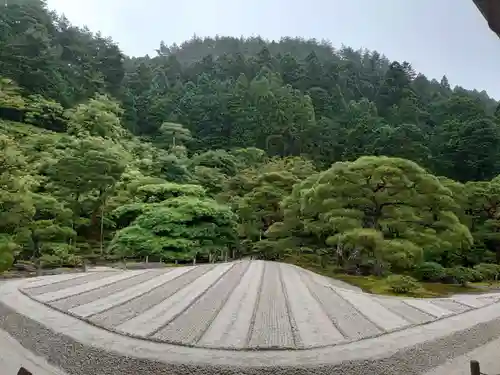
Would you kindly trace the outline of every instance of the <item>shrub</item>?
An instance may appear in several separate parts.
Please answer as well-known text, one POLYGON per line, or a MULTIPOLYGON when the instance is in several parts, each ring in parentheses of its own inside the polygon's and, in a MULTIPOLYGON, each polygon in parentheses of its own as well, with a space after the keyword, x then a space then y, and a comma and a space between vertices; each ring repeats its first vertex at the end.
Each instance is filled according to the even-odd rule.
POLYGON ((497 280, 500 274, 500 265, 495 264, 491 264, 484 263, 474 266, 474 270, 482 275, 482 280, 497 280))
POLYGON ((458 267, 449 268, 445 269, 446 273, 446 276, 452 279, 454 283, 456 283, 464 286, 469 282, 474 280, 474 271, 472 268, 468 268, 460 266, 456 266, 458 267))
POLYGON ((437 282, 442 280, 446 275, 445 268, 441 265, 437 263, 433 262, 424 262, 416 267, 414 273, 416 278, 420 280, 425 281, 437 282))
POLYGON ((13 264, 14 260, 14 252, 18 249, 18 245, 13 242, 10 237, 6 236, 2 236, 0 233, 0 273, 9 270, 13 264))
POLYGON ((386 281, 392 291, 399 294, 404 294, 415 291, 421 287, 417 280, 410 276, 398 275, 391 275, 386 278, 386 281))
POLYGON ((470 273, 470 280, 468 281, 475 282, 480 282, 486 280, 486 279, 482 273, 478 270, 474 268, 468 268, 468 272, 470 273))
POLYGON ((13 263, 14 259, 13 255, 9 252, 0 252, 0 273, 9 270, 13 263))

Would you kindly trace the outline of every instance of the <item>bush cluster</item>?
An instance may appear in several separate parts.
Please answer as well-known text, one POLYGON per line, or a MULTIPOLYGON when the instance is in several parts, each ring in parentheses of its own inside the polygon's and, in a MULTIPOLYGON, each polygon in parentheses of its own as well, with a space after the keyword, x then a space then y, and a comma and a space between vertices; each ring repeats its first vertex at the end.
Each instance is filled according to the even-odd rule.
POLYGON ((420 288, 421 286, 416 279, 410 276, 400 275, 391 275, 386 278, 386 281, 390 288, 394 293, 401 294, 405 294, 413 292, 420 288))
POLYGON ((459 266, 449 268, 445 268, 440 264, 433 262, 424 262, 416 267, 413 273, 417 280, 429 282, 437 282, 454 283, 464 285, 468 282, 495 281, 499 279, 500 275, 500 265, 483 263, 470 268, 459 266))

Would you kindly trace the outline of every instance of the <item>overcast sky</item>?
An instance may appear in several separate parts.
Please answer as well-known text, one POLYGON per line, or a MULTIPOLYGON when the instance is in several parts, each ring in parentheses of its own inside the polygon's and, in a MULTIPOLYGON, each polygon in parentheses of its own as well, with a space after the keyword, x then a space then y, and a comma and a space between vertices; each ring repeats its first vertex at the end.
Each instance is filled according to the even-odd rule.
POLYGON ((229 0, 48 0, 49 7, 67 16, 73 24, 86 25, 93 31, 99 31, 117 41, 124 52, 130 55, 153 54, 162 39, 168 44, 182 42, 195 34, 199 36, 213 36, 217 35, 244 36, 259 35, 271 39, 278 39, 282 36, 299 36, 307 38, 329 39, 336 48, 342 45, 379 51, 392 60, 409 61, 418 72, 422 72, 431 78, 440 78, 446 73, 452 86, 457 84, 469 89, 485 90, 496 99, 500 99, 500 39, 489 30, 486 22, 471 0, 255 0, 249 1, 229 0))

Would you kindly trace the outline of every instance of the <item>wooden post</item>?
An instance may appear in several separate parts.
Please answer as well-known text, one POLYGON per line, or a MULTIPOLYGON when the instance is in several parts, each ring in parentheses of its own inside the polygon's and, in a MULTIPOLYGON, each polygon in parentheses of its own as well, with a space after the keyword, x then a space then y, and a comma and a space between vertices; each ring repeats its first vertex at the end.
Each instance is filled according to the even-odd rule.
POLYGON ((470 365, 471 375, 481 375, 480 366, 479 362, 475 360, 471 360, 470 363, 470 365))
POLYGON ((43 275, 42 268, 42 263, 40 259, 39 258, 36 262, 36 276, 39 276, 43 275))

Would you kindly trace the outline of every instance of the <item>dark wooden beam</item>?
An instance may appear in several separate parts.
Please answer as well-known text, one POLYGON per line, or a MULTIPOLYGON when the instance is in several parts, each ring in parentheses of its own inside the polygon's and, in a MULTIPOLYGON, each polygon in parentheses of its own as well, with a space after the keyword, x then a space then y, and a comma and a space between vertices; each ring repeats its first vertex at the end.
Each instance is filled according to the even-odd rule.
POLYGON ((33 375, 32 373, 27 370, 23 367, 21 367, 17 374, 18 375, 33 375))
POLYGON ((493 31, 500 37, 500 0, 474 0, 474 2, 483 15, 487 21, 490 28, 493 31))

